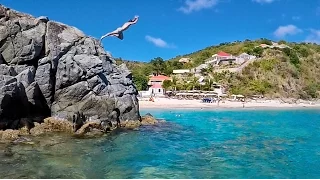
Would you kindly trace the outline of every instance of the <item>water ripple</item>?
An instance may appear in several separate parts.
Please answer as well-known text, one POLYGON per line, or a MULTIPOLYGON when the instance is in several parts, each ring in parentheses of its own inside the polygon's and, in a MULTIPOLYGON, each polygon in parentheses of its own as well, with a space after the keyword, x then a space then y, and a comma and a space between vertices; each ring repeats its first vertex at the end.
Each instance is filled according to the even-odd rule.
POLYGON ((158 125, 142 127, 139 131, 117 131, 98 139, 77 139, 61 134, 48 135, 36 138, 34 145, 0 145, 0 172, 3 178, 151 178, 268 178, 320 178, 319 166, 320 162, 320 136, 319 132, 320 122, 320 113, 316 111, 236 111, 203 111, 187 110, 166 111, 152 110, 152 114, 167 121, 158 125))

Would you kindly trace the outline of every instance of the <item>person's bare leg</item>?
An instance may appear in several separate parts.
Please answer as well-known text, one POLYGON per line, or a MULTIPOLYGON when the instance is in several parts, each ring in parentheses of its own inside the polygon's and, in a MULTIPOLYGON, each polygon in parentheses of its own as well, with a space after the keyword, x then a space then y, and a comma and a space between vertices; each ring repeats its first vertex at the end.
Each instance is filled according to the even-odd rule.
POLYGON ((108 34, 104 35, 99 39, 102 40, 106 37, 115 35, 111 33, 106 33, 108 34))
POLYGON ((106 37, 111 36, 119 36, 116 34, 119 34, 118 30, 115 30, 115 31, 108 33, 107 34, 102 36, 100 39, 101 40, 106 37))
POLYGON ((123 33, 115 33, 117 34, 113 34, 107 35, 111 37, 112 36, 116 37, 122 40, 123 38, 123 33))
POLYGON ((122 40, 123 38, 123 31, 127 30, 131 25, 136 24, 139 18, 139 16, 135 16, 133 20, 125 23, 124 24, 121 28, 118 28, 118 29, 103 36, 102 36, 100 40, 102 41, 103 38, 110 36, 115 36, 122 40))

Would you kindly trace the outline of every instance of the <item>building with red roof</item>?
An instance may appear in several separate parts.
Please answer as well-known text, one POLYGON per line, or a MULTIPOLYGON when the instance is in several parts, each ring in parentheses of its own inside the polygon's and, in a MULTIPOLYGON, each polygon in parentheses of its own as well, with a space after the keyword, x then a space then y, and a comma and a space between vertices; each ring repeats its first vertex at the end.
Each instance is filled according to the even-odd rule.
POLYGON ((222 51, 218 53, 217 56, 224 57, 230 57, 231 55, 225 52, 222 51))
POLYGON ((155 84, 153 85, 149 88, 160 89, 162 88, 162 85, 159 84, 155 84))
POLYGON ((162 86, 162 85, 165 80, 169 80, 172 81, 172 79, 170 77, 162 75, 157 75, 159 76, 153 76, 149 78, 149 80, 148 85, 150 86, 149 89, 150 93, 155 96, 164 96, 165 92, 165 90, 162 86))
POLYGON ((215 66, 218 65, 225 64, 229 64, 231 61, 232 63, 236 61, 236 57, 232 55, 222 51, 218 52, 218 53, 213 55, 212 58, 211 58, 205 63, 207 64, 211 64, 215 66))
POLYGON ((154 76, 150 77, 149 81, 152 82, 161 82, 161 83, 166 80, 171 80, 171 78, 163 75, 157 75, 159 76, 154 76))

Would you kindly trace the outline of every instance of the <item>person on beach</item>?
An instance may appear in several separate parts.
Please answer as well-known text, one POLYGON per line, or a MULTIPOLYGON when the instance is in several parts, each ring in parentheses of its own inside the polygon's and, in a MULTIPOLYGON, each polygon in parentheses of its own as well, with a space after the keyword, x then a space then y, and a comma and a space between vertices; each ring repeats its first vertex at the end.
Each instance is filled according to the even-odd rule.
POLYGON ((136 24, 139 18, 140 17, 136 15, 134 18, 123 24, 123 26, 118 28, 115 30, 102 36, 100 39, 101 41, 106 37, 110 36, 114 36, 122 40, 123 40, 124 36, 123 37, 123 32, 128 29, 131 25, 136 24))

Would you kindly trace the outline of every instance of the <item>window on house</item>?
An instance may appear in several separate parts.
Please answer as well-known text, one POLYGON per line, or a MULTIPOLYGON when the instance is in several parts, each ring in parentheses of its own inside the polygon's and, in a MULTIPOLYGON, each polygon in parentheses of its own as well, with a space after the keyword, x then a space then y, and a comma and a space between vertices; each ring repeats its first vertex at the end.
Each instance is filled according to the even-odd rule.
POLYGON ((160 94, 161 90, 161 89, 158 90, 160 94))

